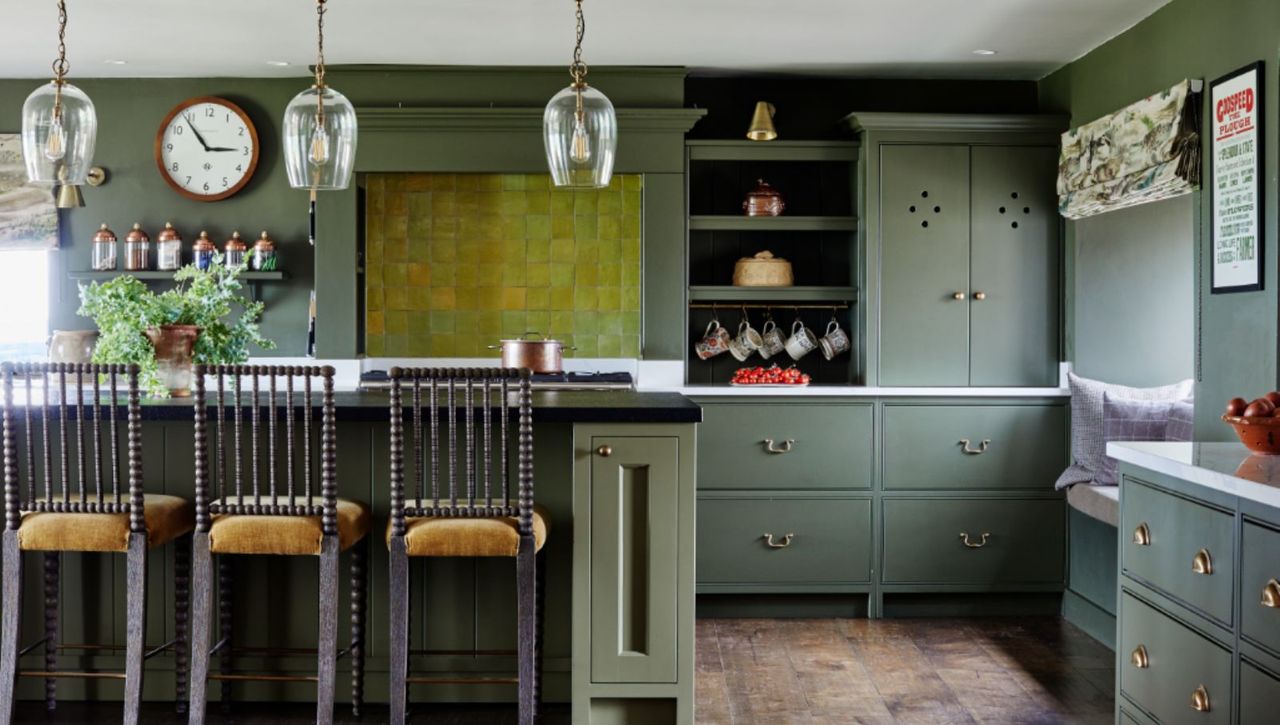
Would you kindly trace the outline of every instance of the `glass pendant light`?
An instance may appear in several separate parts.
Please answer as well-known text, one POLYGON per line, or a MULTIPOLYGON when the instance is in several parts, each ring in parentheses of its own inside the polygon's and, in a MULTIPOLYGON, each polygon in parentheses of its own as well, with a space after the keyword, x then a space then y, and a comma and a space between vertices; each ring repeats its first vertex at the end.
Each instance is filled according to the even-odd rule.
POLYGON ((38 88, 30 94, 23 105, 22 138, 23 156, 29 181, 74 186, 84 184, 91 164, 96 139, 97 121, 93 103, 85 93, 65 80, 69 70, 69 64, 66 58, 65 35, 67 20, 65 0, 59 0, 59 42, 58 57, 52 64, 55 77, 51 82, 38 88))
POLYGON ((341 190, 348 187, 353 170, 357 138, 357 121, 355 109, 345 96, 325 85, 324 40, 324 19, 326 0, 317 0, 318 53, 313 86, 294 97, 286 108, 283 121, 283 133, 286 167, 291 188, 311 190, 313 203, 315 192, 321 190, 341 190))
POLYGON ((615 109, 607 96, 586 84, 587 66, 580 60, 585 26, 581 0, 576 0, 576 43, 570 71, 573 81, 570 86, 556 94, 549 102, 544 113, 544 145, 554 186, 576 188, 603 188, 609 184, 616 155, 617 137, 617 123, 615 109))

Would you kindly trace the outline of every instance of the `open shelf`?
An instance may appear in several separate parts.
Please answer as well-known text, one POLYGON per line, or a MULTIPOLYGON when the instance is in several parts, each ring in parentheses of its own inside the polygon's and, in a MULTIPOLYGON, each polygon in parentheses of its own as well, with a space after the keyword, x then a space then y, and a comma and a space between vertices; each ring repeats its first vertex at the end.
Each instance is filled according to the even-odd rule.
POLYGON ((689 218, 689 230, 694 231, 704 230, 717 231, 858 231, 858 218, 853 216, 768 216, 696 215, 689 218))
MULTIPOLYGON (((83 280, 105 280, 127 275, 146 281, 173 281, 174 271, 138 271, 112 270, 110 271, 68 271, 67 276, 72 279, 83 280)), ((241 281, 258 283, 280 281, 287 279, 285 271, 272 271, 266 272, 246 271, 237 276, 241 281)))
POLYGON ((690 161, 768 161, 791 162, 857 162, 860 145, 855 141, 780 141, 760 142, 745 140, 692 140, 687 142, 690 161))
POLYGON ((689 301, 724 302, 746 302, 751 301, 784 303, 789 302, 856 302, 858 291, 856 287, 809 286, 773 287, 707 286, 689 287, 689 301))

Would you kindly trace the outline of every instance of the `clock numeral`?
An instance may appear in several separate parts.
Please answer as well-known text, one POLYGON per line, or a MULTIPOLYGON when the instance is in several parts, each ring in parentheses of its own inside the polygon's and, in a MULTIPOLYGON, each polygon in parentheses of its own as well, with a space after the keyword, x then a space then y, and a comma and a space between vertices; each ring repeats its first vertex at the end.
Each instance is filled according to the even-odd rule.
POLYGON ((189 174, 187 177, 186 175, 186 181, 184 182, 184 186, 186 186, 190 185, 192 178, 189 174))
POLYGON ((203 164, 203 169, 207 171, 211 170, 212 168, 212 164, 207 162, 203 164))
POLYGON ((228 188, 229 184, 227 177, 223 176, 221 181, 223 189, 224 188, 228 188))
POLYGON ((174 147, 172 143, 168 143, 167 145, 166 143, 166 150, 171 151, 172 151, 174 147))
POLYGON ((243 147, 243 155, 249 155, 250 151, 249 147, 245 146, 247 147, 243 147))
POLYGON ((212 107, 206 107, 206 117, 213 118, 215 114, 215 109, 212 107))
POLYGON ((238 129, 238 135, 240 136, 244 136, 246 130, 243 126, 238 129))
POLYGON ((239 172, 243 172, 243 164, 241 164, 236 166, 236 171, 239 172))
POLYGON ((182 135, 184 132, 184 127, 180 125, 173 128, 173 132, 174 130, 175 135, 182 135))
POLYGON ((209 185, 206 181, 203 185, 203 190, 205 191, 209 191, 209 185))
POLYGON ((175 172, 179 171, 179 163, 177 162, 173 162, 171 168, 172 171, 175 172))

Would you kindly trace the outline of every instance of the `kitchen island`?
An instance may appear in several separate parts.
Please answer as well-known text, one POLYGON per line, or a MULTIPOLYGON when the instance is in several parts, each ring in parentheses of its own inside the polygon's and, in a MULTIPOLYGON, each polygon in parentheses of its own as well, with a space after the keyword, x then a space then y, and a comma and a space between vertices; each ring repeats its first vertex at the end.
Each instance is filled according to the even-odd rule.
MULTIPOLYGON (((680 394, 619 391, 541 391, 533 393, 536 499, 550 514, 546 561, 544 691, 547 702, 572 702, 574 722, 693 723, 695 447, 701 408, 680 394)), ((516 633, 514 563, 509 559, 413 560, 411 649, 446 652, 413 656, 410 669, 436 676, 509 677, 514 670, 516 633)), ((383 540, 389 502, 388 395, 384 392, 336 392, 338 495, 371 503, 374 519, 366 633, 366 702, 387 701, 387 618, 388 564, 383 540)), ((230 585, 236 612, 231 670, 306 673, 314 666, 312 655, 266 661, 254 649, 315 647, 317 612, 300 596, 290 608, 267 605, 280 590, 314 591, 318 579, 314 566, 286 557, 241 557, 230 585)), ((124 561, 84 561, 101 555, 66 556, 62 565, 62 642, 124 644, 124 561)), ((143 473, 147 491, 194 497, 191 400, 143 400, 143 473)), ((172 550, 156 549, 149 561, 148 644, 168 641, 173 635, 172 550)), ((514 686, 412 685, 411 701, 514 701, 514 686)), ((236 682, 231 690, 236 701, 312 700, 311 685, 279 682, 236 682)), ((173 697, 173 657, 163 654, 148 661, 145 698, 161 701, 173 697)), ((71 699, 118 699, 122 694, 119 680, 63 680, 59 695, 71 699)), ((59 669, 119 668, 120 653, 108 650, 63 649, 59 669)), ((24 643, 40 639, 41 571, 27 566, 24 643)), ((41 698, 43 680, 20 677, 19 698, 41 698)), ((339 703, 350 697, 340 674, 339 703)), ((339 631, 340 644, 349 637, 345 617, 339 631)), ((349 594, 345 581, 340 596, 344 607, 349 594)))

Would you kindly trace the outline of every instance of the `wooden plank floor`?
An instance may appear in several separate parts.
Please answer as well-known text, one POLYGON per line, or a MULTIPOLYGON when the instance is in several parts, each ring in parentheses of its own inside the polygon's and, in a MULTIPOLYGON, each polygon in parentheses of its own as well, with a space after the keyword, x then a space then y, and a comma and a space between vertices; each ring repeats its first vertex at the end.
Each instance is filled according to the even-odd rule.
MULTIPOLYGON (((697 722, 703 725, 841 725, 847 723, 1112 723, 1115 660, 1112 652, 1059 618, 933 620, 797 619, 704 619, 697 624, 697 722)), ((42 703, 25 702, 18 705, 17 723, 98 723, 118 720, 118 703, 61 703, 55 712, 46 714, 42 703)), ((446 725, 485 725, 517 722, 513 705, 416 707, 412 722, 446 725)), ((230 716, 221 715, 217 704, 210 708, 210 723, 309 723, 314 718, 312 706, 239 704, 230 716)), ((349 708, 340 705, 334 710, 338 723, 385 723, 386 708, 371 705, 362 719, 351 718, 349 708)), ((165 703, 148 703, 143 720, 149 725, 185 722, 165 703)), ((543 725, 569 723, 568 706, 549 705, 544 714, 543 725)))

